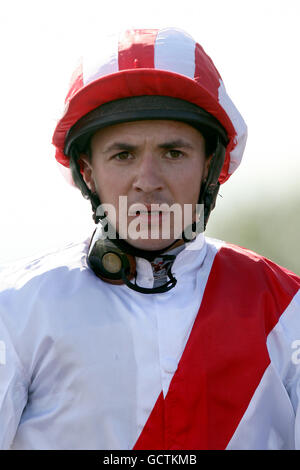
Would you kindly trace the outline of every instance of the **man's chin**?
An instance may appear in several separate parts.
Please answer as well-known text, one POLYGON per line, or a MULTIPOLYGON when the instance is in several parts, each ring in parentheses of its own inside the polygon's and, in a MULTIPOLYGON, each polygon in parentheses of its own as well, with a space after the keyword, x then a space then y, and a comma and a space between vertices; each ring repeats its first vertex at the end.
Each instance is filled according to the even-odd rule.
POLYGON ((157 251, 166 249, 168 247, 173 244, 175 240, 173 239, 139 239, 133 240, 128 238, 126 241, 133 247, 139 249, 139 250, 152 251, 157 251))

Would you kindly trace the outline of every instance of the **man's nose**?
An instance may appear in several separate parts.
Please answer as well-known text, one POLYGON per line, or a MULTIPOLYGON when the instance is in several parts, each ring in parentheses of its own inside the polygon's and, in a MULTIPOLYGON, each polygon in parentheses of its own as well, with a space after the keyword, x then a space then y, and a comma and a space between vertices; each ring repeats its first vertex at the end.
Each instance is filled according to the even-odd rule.
POLYGON ((161 170, 159 166, 159 162, 155 159, 153 155, 147 154, 142 157, 138 166, 136 172, 135 178, 133 183, 133 187, 136 191, 140 192, 149 193, 157 191, 161 191, 163 188, 163 182, 161 170))

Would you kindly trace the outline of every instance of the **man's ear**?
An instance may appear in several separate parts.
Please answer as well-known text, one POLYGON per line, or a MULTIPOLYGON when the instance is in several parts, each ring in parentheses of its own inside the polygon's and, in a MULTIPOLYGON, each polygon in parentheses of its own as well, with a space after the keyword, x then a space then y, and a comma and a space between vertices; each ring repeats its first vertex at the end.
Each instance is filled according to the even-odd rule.
POLYGON ((96 192, 95 189, 95 184, 93 176, 93 170, 91 162, 89 157, 85 154, 81 154, 79 158, 79 163, 82 176, 85 182, 88 187, 92 192, 96 192))

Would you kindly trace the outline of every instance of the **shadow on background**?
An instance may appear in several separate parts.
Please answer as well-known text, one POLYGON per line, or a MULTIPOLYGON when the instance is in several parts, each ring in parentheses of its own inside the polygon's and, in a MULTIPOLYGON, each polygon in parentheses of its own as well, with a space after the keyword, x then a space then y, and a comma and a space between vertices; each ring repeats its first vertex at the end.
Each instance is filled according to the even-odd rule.
POLYGON ((300 195, 297 185, 291 193, 282 197, 279 194, 275 201, 265 197, 254 196, 252 201, 248 199, 246 203, 226 201, 226 197, 218 197, 217 205, 210 217, 206 232, 207 236, 227 241, 252 250, 270 259, 276 263, 300 275, 300 251, 299 247, 300 237, 300 195))

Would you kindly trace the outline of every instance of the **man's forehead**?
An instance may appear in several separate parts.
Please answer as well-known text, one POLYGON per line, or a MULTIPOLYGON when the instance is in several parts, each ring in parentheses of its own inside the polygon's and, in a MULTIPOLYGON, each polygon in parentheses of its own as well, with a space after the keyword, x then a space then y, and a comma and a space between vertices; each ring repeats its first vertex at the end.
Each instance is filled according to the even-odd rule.
POLYGON ((199 130, 184 122, 171 120, 143 120, 139 121, 135 121, 122 123, 99 129, 94 135, 92 139, 92 142, 106 146, 122 146, 119 144, 128 144, 136 145, 145 141, 151 141, 156 143, 159 145, 173 142, 174 144, 184 146, 191 146, 193 142, 203 140, 203 137, 199 130))

